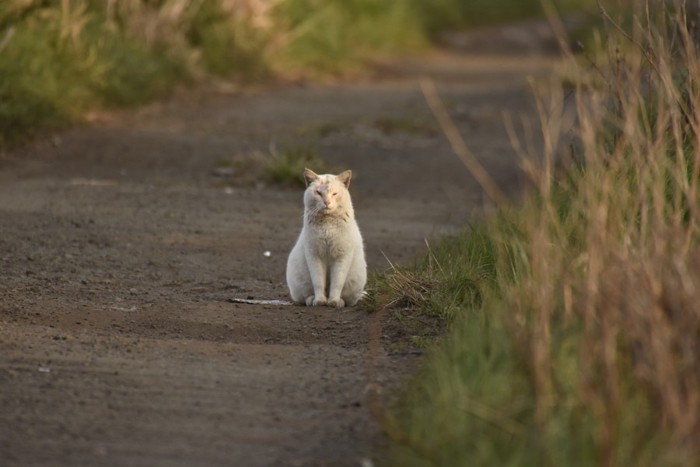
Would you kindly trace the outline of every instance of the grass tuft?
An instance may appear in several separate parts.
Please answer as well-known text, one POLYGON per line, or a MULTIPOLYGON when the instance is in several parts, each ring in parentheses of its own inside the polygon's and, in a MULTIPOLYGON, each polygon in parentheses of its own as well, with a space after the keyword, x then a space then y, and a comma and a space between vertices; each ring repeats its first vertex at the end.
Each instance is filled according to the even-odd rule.
POLYGON ((392 266, 390 270, 372 279, 368 288, 368 295, 362 303, 367 309, 372 311, 381 308, 396 308, 409 310, 424 309, 429 302, 431 294, 435 292, 440 282, 433 274, 408 268, 392 266))
POLYGON ((496 284, 495 245, 487 230, 480 226, 469 228, 469 234, 442 239, 423 261, 411 268, 406 268, 394 265, 384 274, 371 278, 367 300, 367 307, 409 310, 421 314, 432 316, 446 321, 451 319, 455 310, 462 307, 477 306, 496 284))
POLYGON ((326 168, 325 163, 317 149, 306 146, 299 146, 297 147, 286 148, 279 152, 273 151, 265 166, 265 170, 267 177, 271 182, 282 185, 292 185, 305 186, 305 182, 303 177, 304 169, 309 168, 319 173, 326 173, 326 168))

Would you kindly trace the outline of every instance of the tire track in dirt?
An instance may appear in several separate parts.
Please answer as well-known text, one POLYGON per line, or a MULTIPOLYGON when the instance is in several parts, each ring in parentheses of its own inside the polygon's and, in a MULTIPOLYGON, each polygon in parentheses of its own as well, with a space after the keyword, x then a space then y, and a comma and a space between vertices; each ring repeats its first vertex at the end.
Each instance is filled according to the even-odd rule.
POLYGON ((271 142, 295 144, 311 129, 331 124, 333 131, 319 135, 320 151, 331 167, 354 169, 352 195, 372 271, 387 267, 384 255, 396 263, 408 262, 425 250, 424 238, 456 230, 482 211, 485 205, 480 190, 453 155, 446 140, 437 132, 381 129, 388 123, 412 119, 429 123, 432 118, 418 87, 417 76, 432 75, 450 112, 474 153, 505 192, 513 196, 520 188, 517 164, 501 123, 501 110, 529 114, 532 105, 524 77, 546 71, 550 61, 529 57, 472 57, 445 54, 384 69, 381 76, 363 83, 246 89, 237 93, 195 92, 132 114, 113 116, 5 156, 0 168, 0 457, 4 465, 129 465, 158 466, 225 465, 357 465, 376 454, 381 431, 367 409, 368 383, 389 389, 415 369, 418 357, 379 347, 367 366, 367 351, 372 317, 361 311, 228 304, 229 297, 285 298, 284 265, 301 223, 301 191, 251 185, 210 175, 219 162, 266 150, 271 142))

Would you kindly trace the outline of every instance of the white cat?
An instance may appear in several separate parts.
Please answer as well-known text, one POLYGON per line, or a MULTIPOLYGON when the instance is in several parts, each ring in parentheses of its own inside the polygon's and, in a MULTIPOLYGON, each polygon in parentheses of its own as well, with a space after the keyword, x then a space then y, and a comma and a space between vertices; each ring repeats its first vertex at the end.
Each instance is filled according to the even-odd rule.
POLYGON ((350 170, 345 171, 338 175, 319 175, 305 168, 304 175, 307 187, 304 194, 304 221, 301 233, 288 258, 286 276, 292 300, 296 303, 311 306, 327 305, 337 307, 354 306, 362 296, 367 277, 363 241, 357 224, 355 220, 353 207, 348 189, 352 174, 350 170))

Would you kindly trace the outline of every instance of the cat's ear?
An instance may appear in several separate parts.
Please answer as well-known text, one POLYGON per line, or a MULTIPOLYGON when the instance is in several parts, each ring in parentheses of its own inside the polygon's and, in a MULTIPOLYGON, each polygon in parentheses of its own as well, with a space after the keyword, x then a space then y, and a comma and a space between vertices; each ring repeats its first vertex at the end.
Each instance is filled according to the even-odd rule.
POLYGON ((337 175, 336 179, 342 182, 346 187, 347 188, 349 188, 352 175, 352 171, 351 170, 347 170, 337 175))
POLYGON ((319 176, 314 172, 311 170, 305 167, 304 172, 304 179, 307 187, 314 181, 318 179, 319 176))

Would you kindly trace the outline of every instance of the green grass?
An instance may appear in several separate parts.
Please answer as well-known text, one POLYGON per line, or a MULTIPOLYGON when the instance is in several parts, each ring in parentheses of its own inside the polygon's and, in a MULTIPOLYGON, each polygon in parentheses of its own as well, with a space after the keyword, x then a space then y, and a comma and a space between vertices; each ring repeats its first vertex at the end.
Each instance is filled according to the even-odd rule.
MULTIPOLYGON (((537 207, 530 206, 440 243, 423 263, 406 271, 395 270, 375 280, 376 289, 368 301, 372 304, 402 307, 396 313, 436 316, 444 320, 448 329, 441 339, 433 340, 424 367, 386 417, 385 427, 392 440, 390 451, 393 465, 409 466, 456 465, 569 465, 576 458, 576 465, 597 465, 601 460, 601 432, 605 431, 605 414, 597 413, 584 396, 586 356, 581 353, 586 346, 584 335, 585 326, 581 315, 566 321, 563 294, 566 283, 533 277, 532 238, 512 226, 527 223, 526 217, 536 214, 537 207), (547 358, 539 363, 535 357, 538 336, 543 330, 537 316, 540 305, 532 295, 549 288, 555 289, 547 329, 550 334, 544 352, 547 358), (535 365, 546 365, 551 386, 545 396, 541 392, 535 365), (543 415, 538 414, 538 398, 545 398, 543 415)), ((615 413, 615 430, 622 439, 618 440, 611 455, 619 465, 657 465, 668 452, 654 452, 669 435, 655 429, 656 418, 650 396, 643 387, 635 385, 627 349, 620 349, 620 398, 625 402, 615 413)), ((567 253, 579 257, 585 245, 578 245, 567 253)), ((599 368, 593 371, 597 378, 604 378, 599 368)), ((547 279, 554 279, 557 271, 553 268, 547 279)))
MULTIPOLYGON (((59 128, 80 120, 89 110, 141 104, 169 93, 179 84, 210 78, 258 81, 277 76, 301 75, 322 76, 347 73, 362 69, 368 62, 401 53, 415 53, 428 49, 433 34, 447 28, 458 28, 511 20, 539 14, 538 0, 505 0, 498 2, 447 0, 284 0, 267 9, 264 2, 239 3, 222 0, 195 2, 189 0, 109 2, 93 0, 69 0, 58 2, 35 0, 4 0, 0 6, 0 150, 25 141, 43 130, 59 128)), ((582 8, 585 2, 574 0, 561 0, 556 3, 565 9, 582 8)))
POLYGON ((283 68, 310 70, 323 74, 347 72, 358 67, 364 61, 400 52, 425 48, 427 43, 421 17, 411 2, 403 0, 388 2, 373 0, 289 0, 280 3, 274 13, 285 32, 281 36, 282 45, 275 55, 275 61, 283 68))
POLYGON ((233 75, 251 80, 265 78, 271 73, 263 52, 269 36, 263 31, 255 28, 251 23, 251 18, 247 16, 237 17, 223 7, 222 2, 210 1, 202 4, 193 14, 192 19, 187 29, 186 34, 190 46, 201 51, 201 57, 202 65, 209 71, 221 77, 229 77, 233 75))
MULTIPOLYGON (((578 465, 692 466, 700 461, 700 411, 696 402, 700 389, 700 316, 697 312, 697 292, 700 288, 700 153, 697 137, 700 127, 688 111, 700 107, 694 77, 700 76, 700 58, 679 17, 658 15, 650 25, 642 9, 627 36, 612 34, 607 38, 607 62, 599 64, 609 86, 587 88, 586 68, 579 68, 580 81, 577 85, 577 164, 564 177, 552 179, 554 152, 547 153, 533 179, 538 190, 518 207, 500 211, 498 215, 434 246, 426 259, 410 269, 396 268, 375 279, 368 302, 377 309, 399 307, 399 313, 439 317, 447 324, 446 334, 432 345, 421 372, 386 414, 385 426, 390 439, 391 466, 578 465)), ((558 108, 564 92, 551 91, 541 108, 558 108)), ((557 138, 553 126, 544 129, 546 137, 557 138)))
MULTIPOLYGON (((391 464, 404 466, 461 465, 572 465, 598 465, 608 458, 618 465, 694 465, 698 458, 698 446, 674 432, 674 427, 658 423, 663 411, 656 391, 667 383, 644 379, 663 377, 661 368, 653 375, 638 376, 647 359, 654 360, 650 334, 625 333, 625 328, 653 310, 633 301, 642 294, 638 265, 645 260, 631 261, 611 260, 598 281, 610 284, 595 313, 612 313, 622 300, 631 304, 614 318, 616 338, 614 378, 604 366, 598 347, 609 331, 604 320, 588 330, 582 297, 578 296, 585 281, 584 259, 588 246, 585 241, 568 243, 553 238, 550 253, 540 251, 533 231, 522 233, 512 225, 527 225, 529 217, 541 215, 539 202, 440 243, 422 263, 405 271, 398 269, 374 280, 374 288, 368 302, 373 306, 401 307, 395 313, 438 316, 449 326, 445 336, 433 342, 422 370, 388 414, 384 425, 392 441, 390 449, 391 464), (621 268, 632 268, 632 274, 619 276, 621 268), (573 294, 571 309, 567 309, 567 292, 573 294), (543 254, 539 266, 535 254, 543 254)), ((690 352, 697 351, 700 326, 688 298, 679 298, 680 315, 670 331, 690 352)), ((669 384, 678 384, 699 368, 696 357, 670 366, 686 375, 669 384)), ((585 224, 577 228, 571 225, 574 214, 557 226, 575 233, 593 228, 585 224)), ((655 257, 646 263, 664 271, 672 267, 655 257)), ((686 279, 700 285, 700 270, 697 266, 686 279)), ((662 288, 670 293, 676 287, 666 282, 662 288)), ((692 377, 693 390, 698 391, 698 378, 692 377)), ((663 343, 671 353, 672 341, 663 343)), ((680 254, 673 261, 683 260, 680 254)))
POLYGON ((305 186, 303 174, 306 167, 318 173, 325 173, 326 169, 326 165, 317 149, 310 146, 297 146, 295 147, 284 148, 279 152, 273 152, 267 161, 265 167, 265 173, 267 178, 272 182, 279 185, 290 185, 305 186))
POLYGON ((112 10, 108 11, 104 2, 81 0, 54 3, 48 2, 11 0, 0 5, 0 29, 8 38, 0 55, 0 148, 23 142, 38 131, 66 126, 81 119, 90 109, 139 105, 170 93, 176 85, 206 74, 229 78, 237 74, 254 80, 266 76, 268 71, 260 51, 264 44, 262 34, 254 30, 245 19, 225 10, 222 2, 172 2, 173 10, 147 2, 115 2, 112 10))
MULTIPOLYGON (((91 108, 142 104, 169 91, 183 76, 181 67, 156 48, 148 49, 142 43, 119 30, 105 27, 103 19, 78 2, 73 2, 74 8, 64 11, 54 8, 38 6, 22 17, 11 21, 11 35, 4 50, 0 51, 0 100, 3 104, 0 113, 0 147, 23 141, 40 129, 61 127, 80 119, 85 112, 91 108)), ((10 15, 0 10, 0 18, 7 22, 10 15)))
MULTIPOLYGON (((284 32, 280 36, 281 46, 275 55, 275 61, 286 70, 301 68, 323 74, 343 73, 361 66, 364 62, 398 53, 414 53, 427 50, 433 35, 447 29, 461 29, 543 16, 540 0, 395 0, 391 1, 371 0, 288 0, 280 3, 274 12, 284 32)), ((595 10, 594 5, 584 0, 554 0, 553 5, 563 14, 580 11, 590 12, 595 10)))
POLYGON ((486 294, 490 293, 496 281, 495 245, 487 230, 481 226, 469 229, 469 241, 465 241, 463 236, 444 238, 433 248, 427 258, 410 268, 394 266, 385 274, 373 277, 369 287, 370 292, 365 305, 371 309, 384 307, 408 309, 416 313, 448 320, 454 316, 455 311, 467 307, 479 306, 486 294))

